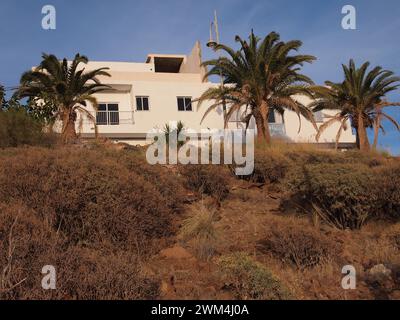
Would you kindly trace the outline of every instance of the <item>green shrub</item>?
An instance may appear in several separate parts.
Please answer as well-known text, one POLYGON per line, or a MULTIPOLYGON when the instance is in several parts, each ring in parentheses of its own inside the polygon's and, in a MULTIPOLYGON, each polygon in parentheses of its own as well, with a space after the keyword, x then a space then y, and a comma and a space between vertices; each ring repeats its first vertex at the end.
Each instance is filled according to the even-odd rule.
POLYGON ((219 268, 222 279, 225 283, 226 287, 231 289, 235 295, 237 299, 244 300, 248 300, 252 299, 256 300, 278 300, 289 299, 290 295, 288 290, 277 277, 272 274, 268 269, 261 264, 255 261, 244 253, 233 253, 235 254, 226 255, 219 258, 218 263, 219 268))
POLYGON ((326 215, 331 223, 342 229, 359 229, 369 217, 374 217, 377 213, 377 206, 378 196, 376 190, 376 185, 375 176, 372 169, 365 165, 359 164, 316 164, 314 165, 304 165, 303 167, 292 170, 286 181, 287 188, 292 192, 291 196, 313 204, 326 211, 326 215))
POLYGON ((376 176, 376 192, 378 196, 378 205, 381 217, 390 217, 396 219, 400 219, 400 189, 399 191, 400 183, 400 163, 397 163, 389 165, 383 167, 377 168, 375 172, 376 176))
POLYGON ((265 239, 258 243, 259 250, 265 253, 270 253, 281 260, 282 262, 292 264, 298 268, 303 269, 315 266, 330 259, 339 255, 340 249, 336 242, 324 235, 318 230, 307 225, 296 222, 291 223, 288 221, 284 223, 270 225, 270 231, 265 239))
POLYGON ((229 171, 224 166, 218 165, 185 165, 180 168, 180 173, 184 176, 186 185, 190 190, 211 196, 219 202, 223 200, 228 196, 229 192, 228 184, 230 177, 229 171))
POLYGON ((315 164, 352 164, 357 163, 367 165, 371 167, 379 166, 385 163, 385 158, 381 155, 373 152, 367 153, 356 150, 351 150, 343 152, 339 151, 329 150, 320 150, 317 149, 313 150, 307 150, 295 151, 291 150, 282 152, 298 166, 308 165, 315 164))
POLYGON ((269 182, 273 183, 280 182, 285 176, 287 170, 290 165, 289 159, 281 153, 275 151, 271 149, 259 150, 255 153, 254 172, 252 176, 252 180, 259 183, 264 183, 269 182))
POLYGON ((13 147, 24 145, 29 145, 50 146, 56 143, 57 138, 55 134, 45 133, 43 132, 41 123, 29 116, 25 109, 21 108, 11 108, 7 110, 0 111, 0 148, 13 147))
POLYGON ((342 163, 347 162, 344 153, 330 150, 320 150, 314 149, 316 150, 300 150, 302 151, 294 150, 290 150, 286 152, 284 150, 283 152, 289 159, 293 161, 300 166, 306 164, 325 164, 342 163))

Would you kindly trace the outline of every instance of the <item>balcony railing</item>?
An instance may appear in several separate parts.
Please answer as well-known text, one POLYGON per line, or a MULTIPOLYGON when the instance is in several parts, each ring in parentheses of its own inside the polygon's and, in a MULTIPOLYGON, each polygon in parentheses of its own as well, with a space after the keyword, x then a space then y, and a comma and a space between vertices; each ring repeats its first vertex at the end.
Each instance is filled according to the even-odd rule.
POLYGON ((96 124, 99 125, 119 125, 120 123, 120 118, 119 111, 98 111, 96 115, 96 124))
MULTIPOLYGON (((96 119, 96 124, 100 126, 105 125, 115 125, 130 124, 134 124, 134 112, 132 111, 100 111, 96 112, 91 112, 92 116, 96 119)), ((84 117, 83 123, 89 125, 93 125, 93 121, 89 119, 86 117, 84 117)))
POLYGON ((285 136, 286 134, 285 126, 284 123, 269 123, 270 130, 271 136, 285 136))

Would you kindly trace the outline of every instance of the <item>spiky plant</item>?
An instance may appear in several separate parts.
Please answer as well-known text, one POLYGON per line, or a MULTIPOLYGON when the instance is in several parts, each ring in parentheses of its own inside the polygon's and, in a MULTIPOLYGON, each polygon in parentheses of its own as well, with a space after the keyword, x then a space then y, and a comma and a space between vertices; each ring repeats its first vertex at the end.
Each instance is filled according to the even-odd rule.
POLYGON ((5 94, 5 90, 3 86, 1 84, 0 87, 0 111, 2 106, 3 106, 5 94))
POLYGON ((80 64, 88 64, 88 58, 79 54, 75 56, 74 60, 70 63, 65 59, 59 61, 55 55, 42 54, 43 59, 39 66, 32 71, 28 71, 23 74, 20 81, 20 86, 16 93, 20 99, 26 97, 33 99, 44 96, 56 106, 56 110, 54 116, 58 118, 62 121, 62 139, 64 143, 69 143, 75 141, 77 137, 75 127, 75 122, 77 118, 77 112, 84 114, 90 119, 95 122, 95 117, 86 109, 88 101, 97 109, 97 101, 93 94, 103 91, 109 88, 108 86, 101 84, 98 78, 100 76, 111 76, 105 71, 109 68, 102 68, 87 72, 86 73, 84 68, 79 68, 80 64))
MULTIPOLYGON (((176 126, 175 128, 171 128, 170 124, 165 124, 163 131, 166 139, 166 143, 169 144, 169 137, 172 135, 176 135, 179 139, 179 135, 185 130, 185 126, 183 122, 182 121, 178 121, 176 126)), ((179 141, 178 142, 178 147, 181 147, 184 143, 185 142, 179 141)))
POLYGON ((297 40, 286 42, 280 41, 280 35, 272 31, 262 40, 254 35, 252 30, 248 42, 237 36, 235 40, 241 45, 238 51, 222 44, 212 46, 215 51, 222 50, 226 56, 204 62, 203 65, 211 67, 205 76, 219 75, 223 77, 224 86, 211 88, 204 92, 199 99, 199 108, 205 100, 214 100, 213 104, 206 110, 202 120, 213 110, 224 103, 228 105, 229 109, 224 120, 226 128, 229 119, 235 111, 241 110, 244 121, 248 123, 253 115, 255 119, 259 138, 270 144, 271 138, 268 121, 269 113, 275 110, 281 114, 287 109, 296 112, 298 116, 302 115, 311 121, 316 127, 312 112, 307 107, 295 100, 294 95, 299 94, 304 94, 311 96, 308 86, 313 84, 312 80, 299 72, 304 63, 310 63, 317 58, 309 55, 291 55, 292 51, 298 51, 303 43, 297 40))
POLYGON ((326 87, 319 86, 311 88, 315 94, 316 99, 310 105, 314 112, 322 110, 339 110, 336 114, 330 117, 330 119, 320 126, 316 138, 318 140, 324 131, 334 123, 340 123, 336 138, 336 146, 343 130, 347 128, 348 119, 356 132, 357 142, 357 146, 360 150, 367 151, 370 149, 370 145, 367 133, 367 128, 371 128, 375 125, 378 129, 382 128, 380 119, 384 117, 390 121, 398 127, 397 122, 391 117, 382 111, 385 107, 392 106, 398 106, 399 103, 387 101, 385 97, 388 93, 397 89, 400 85, 400 78, 395 76, 392 71, 385 70, 378 66, 367 72, 370 63, 366 62, 358 69, 353 60, 350 60, 349 65, 342 65, 344 73, 344 81, 340 83, 336 83, 329 81, 325 81, 326 87))

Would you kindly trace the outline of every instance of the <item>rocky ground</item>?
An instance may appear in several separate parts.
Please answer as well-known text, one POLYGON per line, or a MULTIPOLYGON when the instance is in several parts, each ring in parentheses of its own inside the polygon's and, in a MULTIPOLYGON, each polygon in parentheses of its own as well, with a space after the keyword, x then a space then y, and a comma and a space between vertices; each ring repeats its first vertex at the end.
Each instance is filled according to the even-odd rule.
MULTIPOLYGON (((231 187, 230 195, 222 204, 220 208, 216 208, 212 200, 208 198, 201 199, 187 206, 186 217, 199 205, 216 211, 217 218, 214 224, 218 237, 215 241, 215 252, 206 259, 196 256, 196 243, 184 241, 178 237, 167 240, 164 248, 145 265, 145 270, 153 276, 161 279, 161 299, 234 299, 235 295, 231 291, 228 284, 221 279, 216 261, 219 256, 234 252, 245 252, 272 271, 290 291, 294 299, 400 299, 400 248, 394 248, 380 236, 385 226, 367 226, 361 231, 340 231, 325 226, 315 225, 315 221, 295 212, 282 212, 280 194, 270 190, 267 186, 254 185, 243 181, 235 181, 231 187), (283 261, 271 254, 259 251, 257 246, 258 242, 265 237, 271 225, 284 226, 289 221, 300 227, 307 224, 327 235, 342 247, 341 253, 330 261, 326 261, 311 268, 300 269, 283 261), (342 277, 341 268, 348 264, 354 265, 357 271, 356 278, 356 290, 344 290, 341 285, 342 277)), ((180 226, 185 215, 175 222, 180 226)))

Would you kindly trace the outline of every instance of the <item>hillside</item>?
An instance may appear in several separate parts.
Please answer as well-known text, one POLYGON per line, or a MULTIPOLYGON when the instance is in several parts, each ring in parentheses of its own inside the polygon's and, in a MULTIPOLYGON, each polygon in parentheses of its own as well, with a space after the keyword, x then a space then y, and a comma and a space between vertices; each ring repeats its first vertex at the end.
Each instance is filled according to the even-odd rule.
POLYGON ((363 154, 356 152, 339 153, 308 148, 273 148, 257 150, 255 174, 250 178, 239 180, 228 166, 151 166, 146 163, 142 149, 130 148, 123 150, 94 145, 81 148, 71 147, 3 149, 0 153, 0 265, 2 269, 0 297, 4 299, 274 299, 400 299, 400 197, 397 187, 400 181, 400 165, 398 160, 378 154, 363 154), (42 265, 56 265, 57 275, 57 290, 43 291, 40 285, 42 265), (358 273, 356 290, 344 290, 341 285, 344 265, 353 265, 358 273))

